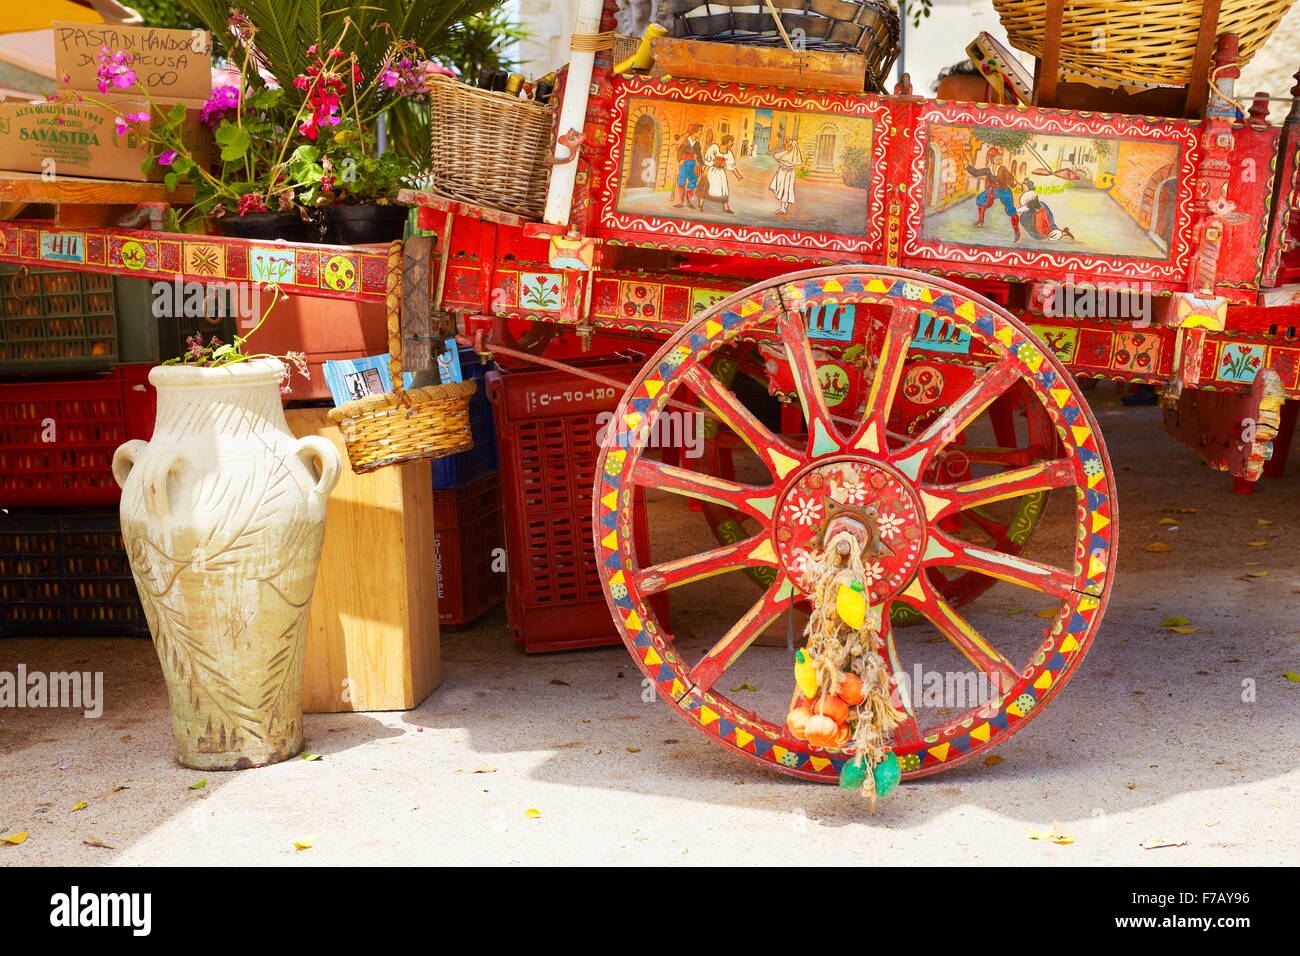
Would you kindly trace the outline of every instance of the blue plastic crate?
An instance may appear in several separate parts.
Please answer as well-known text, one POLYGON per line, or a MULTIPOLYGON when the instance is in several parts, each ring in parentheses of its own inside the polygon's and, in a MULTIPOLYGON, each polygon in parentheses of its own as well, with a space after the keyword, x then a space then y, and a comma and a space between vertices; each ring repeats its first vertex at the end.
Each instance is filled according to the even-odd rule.
POLYGON ((485 368, 478 355, 472 348, 460 347, 459 354, 463 380, 477 382, 477 390, 470 399, 468 407, 473 447, 467 451, 431 461, 432 485, 435 489, 446 489, 459 487, 498 469, 498 455, 492 407, 487 395, 484 378, 489 368, 485 368))

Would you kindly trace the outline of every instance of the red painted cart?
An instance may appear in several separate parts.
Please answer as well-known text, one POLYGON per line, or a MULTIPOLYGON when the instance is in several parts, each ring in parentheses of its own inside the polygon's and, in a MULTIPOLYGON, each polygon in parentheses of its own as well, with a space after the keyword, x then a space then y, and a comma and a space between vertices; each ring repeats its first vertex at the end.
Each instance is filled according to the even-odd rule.
POLYGON ((1232 96, 1236 41, 1220 37, 1208 103, 1195 119, 799 90, 611 72, 611 53, 597 53, 591 78, 568 76, 545 222, 534 222, 421 193, 422 224, 437 231, 442 262, 433 321, 507 360, 540 356, 557 330, 576 331, 585 342, 611 335, 652 339, 653 356, 623 394, 599 459, 593 496, 595 547, 609 608, 629 650, 658 695, 707 736, 753 760, 811 779, 834 780, 851 752, 813 747, 789 734, 783 709, 759 715, 727 688, 739 679, 735 665, 769 627, 806 600, 799 572, 834 523, 849 522, 874 549, 866 583, 871 600, 889 605, 887 661, 894 674, 908 670, 894 637, 911 621, 928 620, 997 690, 982 707, 926 715, 900 689, 894 750, 909 775, 935 773, 998 744, 1040 712, 1074 673, 1098 630, 1116 570, 1116 487, 1102 437, 1076 380, 1100 378, 1159 386, 1170 431, 1216 467, 1253 482, 1269 457, 1285 399, 1300 397, 1300 270, 1294 254, 1300 102, 1282 127, 1268 124, 1263 100, 1241 115, 1232 96), (655 596, 733 570, 753 579, 753 604, 701 654, 685 652, 656 611, 655 596), (631 505, 640 488, 696 499, 718 542, 699 553, 647 559, 634 548, 646 518, 631 505), (972 625, 961 609, 998 580, 1037 593, 1054 608, 1032 647, 1014 653, 972 625), (651 448, 664 417, 702 410, 708 416, 709 452, 693 462, 651 448), (1050 494, 1070 512, 1055 563, 1024 554, 1050 494), (756 377, 784 404, 778 423, 737 385, 756 377))

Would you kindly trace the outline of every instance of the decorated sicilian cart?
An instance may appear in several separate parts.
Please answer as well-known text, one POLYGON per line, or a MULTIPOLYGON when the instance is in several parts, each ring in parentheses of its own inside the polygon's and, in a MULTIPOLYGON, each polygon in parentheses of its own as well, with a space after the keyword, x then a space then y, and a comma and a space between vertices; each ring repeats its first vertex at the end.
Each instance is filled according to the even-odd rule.
POLYGON ((1265 94, 1239 102, 1233 85, 1242 55, 1257 49, 1287 4, 1254 18, 1239 4, 1206 4, 1203 18, 1156 19, 1161 48, 1181 51, 1142 75, 1142 45, 1100 60, 1063 24, 1061 2, 1001 5, 1014 42, 1040 56, 1037 81, 986 35, 970 46, 991 102, 942 101, 880 88, 898 33, 885 5, 776 2, 760 15, 709 3, 714 25, 705 44, 698 4, 678 3, 676 23, 636 43, 612 38, 613 10, 584 4, 541 182, 531 197, 477 202, 450 167, 419 201, 436 241, 433 309, 407 331, 412 343, 454 330, 500 359, 543 361, 558 330, 595 342, 612 334, 642 338, 649 357, 629 383, 575 368, 623 394, 601 446, 592 497, 595 558, 613 621, 649 683, 684 719, 730 750, 794 774, 886 794, 902 776, 935 773, 997 745, 1036 716, 1072 676, 1098 631, 1115 575, 1118 521, 1115 481, 1101 432, 1078 383, 1099 378, 1158 387, 1169 432, 1243 483, 1260 478, 1289 399, 1300 395, 1295 222, 1300 105, 1274 126, 1265 94), (975 706, 930 708, 909 680, 908 633, 920 621, 993 690, 975 706), (695 644, 674 634, 662 597, 730 574, 747 580, 746 610, 695 644), (652 552, 640 494, 690 499, 714 537, 709 546, 652 552), (1016 640, 977 615, 981 598, 999 581, 1044 607, 1016 640), (786 687, 763 713, 740 676, 775 631, 786 687), (708 451, 694 460, 662 450, 657 425, 686 412, 705 416, 708 451), (816 35, 817 14, 835 21, 822 42, 795 49, 788 34, 816 35))

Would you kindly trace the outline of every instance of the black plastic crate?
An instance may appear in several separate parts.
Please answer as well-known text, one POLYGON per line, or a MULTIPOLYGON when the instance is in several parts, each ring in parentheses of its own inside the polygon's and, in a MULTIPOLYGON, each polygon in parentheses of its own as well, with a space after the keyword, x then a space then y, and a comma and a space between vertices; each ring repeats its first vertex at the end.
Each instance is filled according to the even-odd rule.
POLYGON ((0 374, 40 374, 73 371, 101 371, 116 366, 119 356, 117 311, 114 282, 111 276, 65 270, 0 265, 0 374))
POLYGON ((117 509, 88 509, 76 513, 33 510, 0 512, 0 636, 149 636, 149 630, 123 547, 117 509))

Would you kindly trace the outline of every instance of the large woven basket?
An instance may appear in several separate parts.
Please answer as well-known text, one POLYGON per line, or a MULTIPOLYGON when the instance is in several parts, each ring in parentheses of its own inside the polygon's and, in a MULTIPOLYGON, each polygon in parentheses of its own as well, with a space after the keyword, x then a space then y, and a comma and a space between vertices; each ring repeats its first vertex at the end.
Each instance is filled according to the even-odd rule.
POLYGON ((340 429, 354 473, 366 473, 388 465, 433 459, 468 450, 472 447, 468 402, 477 387, 473 381, 450 383, 410 389, 403 389, 402 340, 400 313, 402 294, 402 241, 391 243, 389 250, 386 297, 392 392, 352 401, 331 410, 327 417, 340 429))
POLYGON ((434 190, 447 197, 510 212, 529 218, 540 218, 545 205, 554 113, 549 107, 510 94, 479 89, 447 76, 431 75, 428 83, 431 105, 431 172, 434 190))
MULTIPOLYGON (((1202 7, 1202 0, 1064 0, 1060 61, 1062 69, 1118 80, 1179 84, 1190 82, 1202 7)), ((1242 62, 1247 61, 1266 41, 1295 0, 1223 0, 1216 32, 1237 34, 1242 62)), ((1043 53, 1047 0, 992 0, 1013 47, 1038 57, 1043 53)))

